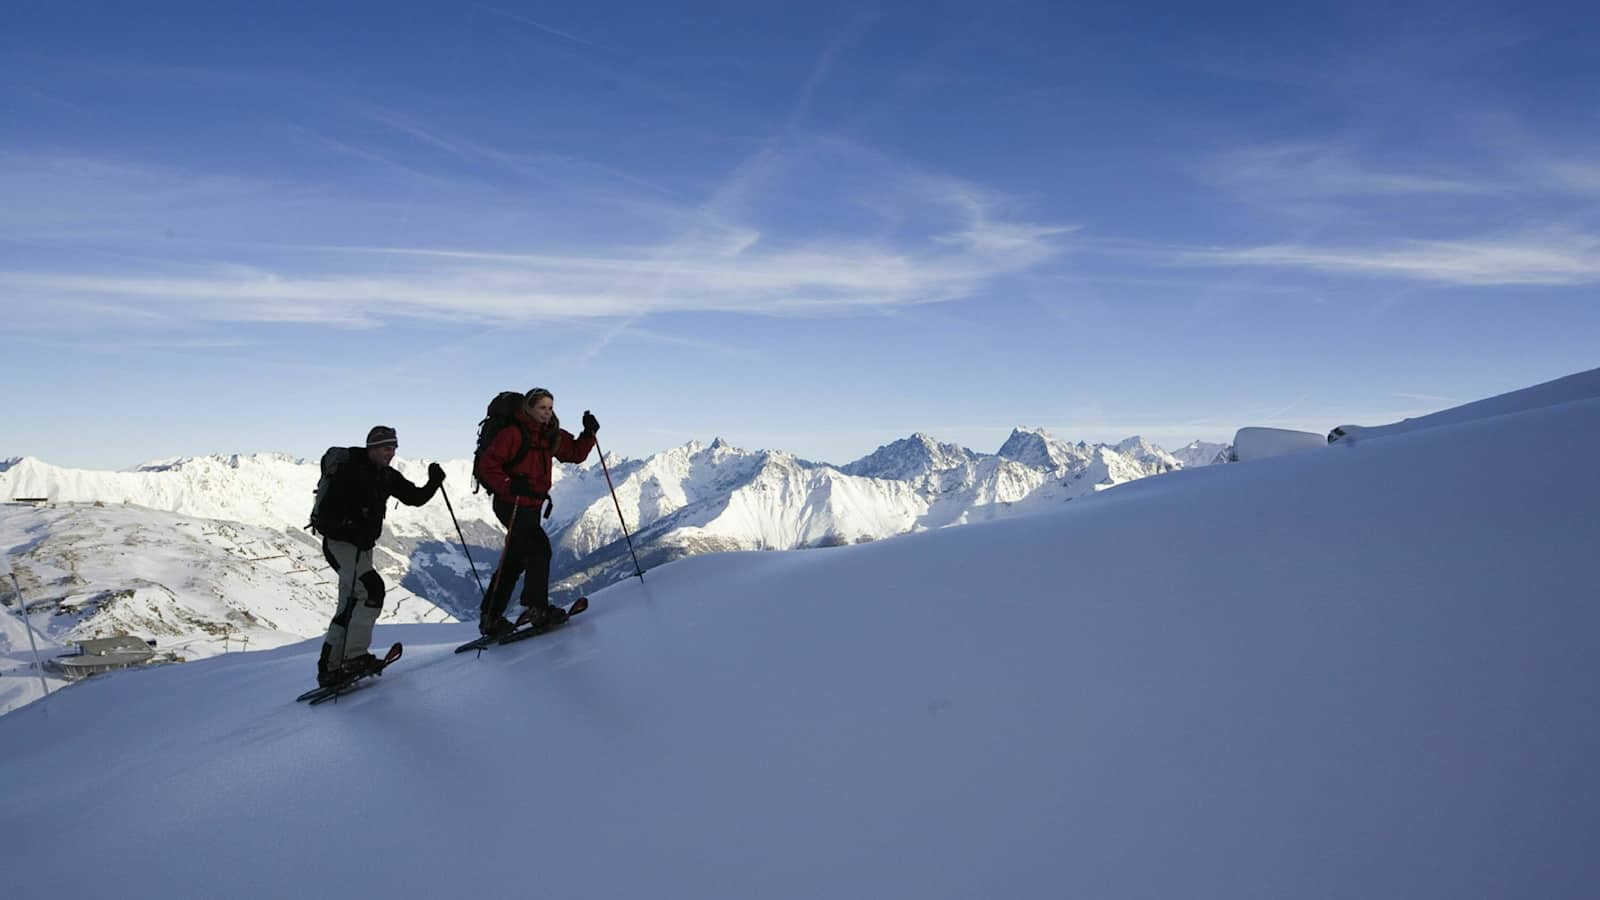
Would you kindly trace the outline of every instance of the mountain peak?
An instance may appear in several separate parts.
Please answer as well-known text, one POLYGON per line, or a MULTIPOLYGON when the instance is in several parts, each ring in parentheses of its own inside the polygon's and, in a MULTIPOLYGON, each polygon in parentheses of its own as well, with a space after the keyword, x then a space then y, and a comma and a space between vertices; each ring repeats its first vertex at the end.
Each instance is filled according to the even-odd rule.
POLYGON ((283 464, 298 465, 304 463, 303 459, 282 452, 266 451, 250 453, 218 453, 196 456, 180 456, 149 461, 125 470, 131 472, 162 472, 181 471, 188 468, 203 468, 210 466, 238 469, 254 464, 283 464))
POLYGON ((867 456, 840 468, 845 474, 863 477, 898 480, 904 480, 965 465, 977 457, 972 451, 954 444, 941 444, 925 433, 917 432, 910 436, 882 446, 867 456))
POLYGON ((1194 468, 1210 465, 1220 460, 1225 460, 1231 447, 1227 444, 1196 440, 1172 452, 1173 456, 1183 463, 1185 468, 1194 468))
POLYGON ((1131 452, 1148 452, 1154 448, 1154 446, 1145 441, 1140 435, 1133 435, 1114 445, 1117 450, 1124 453, 1131 452))
POLYGON ((1054 470, 1064 465, 1071 456, 1065 450, 1071 446, 1048 435, 1044 429, 1017 426, 996 454, 1000 457, 1034 467, 1040 467, 1054 470))
POLYGON ((1115 450, 1122 455, 1162 468, 1179 468, 1182 464, 1180 459, 1160 446, 1147 441, 1140 436, 1135 435, 1124 440, 1115 445, 1115 450))

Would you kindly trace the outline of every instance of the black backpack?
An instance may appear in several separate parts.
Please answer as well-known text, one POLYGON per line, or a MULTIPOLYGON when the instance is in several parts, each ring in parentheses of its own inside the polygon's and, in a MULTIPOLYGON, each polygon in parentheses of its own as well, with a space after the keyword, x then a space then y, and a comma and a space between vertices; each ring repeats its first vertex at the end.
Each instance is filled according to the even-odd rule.
POLYGON ((318 484, 314 492, 315 498, 307 528, 315 532, 325 531, 325 524, 337 525, 342 514, 337 510, 332 509, 330 504, 325 506, 326 499, 332 492, 332 484, 339 467, 349 459, 349 447, 335 446, 327 449, 321 459, 320 467, 321 473, 318 484))
POLYGON ((498 433, 507 426, 516 425, 521 439, 518 450, 506 464, 505 468, 510 469, 520 463, 529 450, 530 436, 527 430, 515 416, 524 403, 524 394, 516 391, 504 391, 496 395, 487 405, 487 414, 479 423, 476 447, 473 459, 473 474, 474 494, 483 486, 478 479, 478 466, 484 451, 498 433))

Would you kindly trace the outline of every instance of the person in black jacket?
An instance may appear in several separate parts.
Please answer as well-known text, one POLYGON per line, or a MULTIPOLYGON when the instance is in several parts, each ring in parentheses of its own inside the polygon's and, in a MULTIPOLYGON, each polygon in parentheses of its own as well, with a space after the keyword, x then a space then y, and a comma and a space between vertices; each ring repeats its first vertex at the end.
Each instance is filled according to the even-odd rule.
POLYGON ((327 633, 318 664, 318 685, 329 686, 371 670, 379 661, 368 651, 375 622, 383 606, 385 584, 372 566, 372 550, 382 530, 387 503, 391 496, 410 506, 420 506, 432 499, 446 475, 437 462, 429 464, 427 486, 415 486, 391 466, 398 444, 395 429, 379 425, 369 431, 365 447, 351 447, 329 482, 327 496, 320 499, 314 527, 322 533, 324 556, 338 576, 338 604, 327 633))

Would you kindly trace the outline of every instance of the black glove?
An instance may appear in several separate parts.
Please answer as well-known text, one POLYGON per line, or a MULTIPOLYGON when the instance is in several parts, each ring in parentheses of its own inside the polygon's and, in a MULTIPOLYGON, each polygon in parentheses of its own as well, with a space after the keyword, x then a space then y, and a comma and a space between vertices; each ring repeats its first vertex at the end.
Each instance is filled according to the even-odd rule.
POLYGON ((438 462, 428 464, 428 480, 431 485, 436 485, 440 484, 444 481, 446 476, 444 471, 438 462))
POLYGON ((509 490, 510 494, 514 496, 533 497, 537 496, 536 492, 532 489, 531 485, 526 477, 521 475, 515 475, 510 477, 510 485, 509 490))
POLYGON ((582 420, 584 433, 591 435, 597 434, 600 426, 597 420, 590 411, 585 410, 582 420))

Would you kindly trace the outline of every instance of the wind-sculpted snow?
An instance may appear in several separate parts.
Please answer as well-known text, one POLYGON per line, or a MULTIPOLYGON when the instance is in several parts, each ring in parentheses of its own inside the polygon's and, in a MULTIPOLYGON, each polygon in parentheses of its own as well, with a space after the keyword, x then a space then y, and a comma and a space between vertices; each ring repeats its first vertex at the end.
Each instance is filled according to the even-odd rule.
POLYGON ((1600 436, 1600 400, 1569 403, 1340 447, 1139 480, 1031 515, 820 551, 697 555, 594 594, 591 611, 556 633, 475 656, 450 653, 471 625, 379 625, 376 643, 404 640, 407 655, 375 685, 313 710, 289 699, 309 685, 317 642, 90 680, 0 719, 0 791, 9 817, 7 895, 46 896, 64 882, 83 895, 294 896, 811 897, 1587 898, 1600 880, 1600 788, 1593 552, 1600 543, 1600 480, 1583 476, 1600 436), (1519 478, 1485 477, 1515 457, 1519 478))

